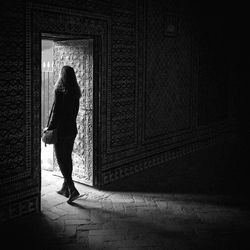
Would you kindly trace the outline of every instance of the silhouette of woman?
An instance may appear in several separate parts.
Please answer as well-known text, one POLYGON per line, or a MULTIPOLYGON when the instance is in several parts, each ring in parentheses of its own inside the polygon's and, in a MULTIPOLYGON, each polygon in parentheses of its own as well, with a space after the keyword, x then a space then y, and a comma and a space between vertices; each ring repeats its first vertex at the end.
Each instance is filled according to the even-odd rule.
POLYGON ((64 181, 61 189, 56 193, 63 195, 68 198, 69 196, 68 202, 69 204, 73 201, 78 198, 80 194, 76 188, 72 179, 72 172, 73 168, 72 161, 72 154, 74 142, 77 132, 76 118, 79 110, 79 100, 81 96, 81 92, 79 86, 77 82, 75 73, 73 68, 69 66, 63 66, 58 80, 55 85, 54 96, 54 108, 52 112, 52 117, 47 129, 49 130, 57 128, 57 141, 54 145, 55 153, 60 170, 64 178, 64 181))

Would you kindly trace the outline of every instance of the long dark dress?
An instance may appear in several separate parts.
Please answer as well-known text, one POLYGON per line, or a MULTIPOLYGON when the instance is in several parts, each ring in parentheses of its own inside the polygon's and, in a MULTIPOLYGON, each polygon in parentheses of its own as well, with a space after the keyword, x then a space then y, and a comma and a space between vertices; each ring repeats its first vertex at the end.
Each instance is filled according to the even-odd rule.
POLYGON ((72 154, 74 142, 75 138, 77 134, 77 128, 76 119, 79 109, 79 99, 75 97, 71 94, 66 92, 59 89, 55 91, 54 102, 54 109, 53 109, 51 121, 48 127, 49 130, 57 128, 58 140, 56 144, 54 145, 57 161, 65 182, 68 186, 73 184, 72 177, 72 172, 73 168, 72 163, 72 154))

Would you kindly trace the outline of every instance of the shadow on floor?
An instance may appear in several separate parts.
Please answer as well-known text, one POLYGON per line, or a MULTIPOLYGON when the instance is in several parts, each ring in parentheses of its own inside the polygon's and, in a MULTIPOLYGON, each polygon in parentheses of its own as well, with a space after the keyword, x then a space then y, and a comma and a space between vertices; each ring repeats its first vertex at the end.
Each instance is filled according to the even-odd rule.
POLYGON ((6 247, 0 249, 18 249, 51 250, 60 250, 62 244, 61 240, 55 232, 53 226, 47 217, 40 213, 39 214, 31 215, 24 216, 23 218, 6 223, 1 226, 1 245, 6 247))
POLYGON ((250 204, 250 200, 245 198, 250 195, 248 184, 246 166, 244 168, 242 154, 243 150, 241 146, 220 144, 185 156, 179 159, 172 160, 161 166, 151 168, 113 183, 104 186, 102 189, 106 191, 131 192, 174 194, 184 194, 187 198, 187 194, 194 195, 199 202, 208 202, 208 199, 213 203, 232 206, 233 205, 238 205, 249 208, 250 204), (239 166, 241 163, 241 168, 239 171, 239 166), (221 195, 225 198, 220 199, 221 195), (222 150, 223 147, 228 149, 222 150))

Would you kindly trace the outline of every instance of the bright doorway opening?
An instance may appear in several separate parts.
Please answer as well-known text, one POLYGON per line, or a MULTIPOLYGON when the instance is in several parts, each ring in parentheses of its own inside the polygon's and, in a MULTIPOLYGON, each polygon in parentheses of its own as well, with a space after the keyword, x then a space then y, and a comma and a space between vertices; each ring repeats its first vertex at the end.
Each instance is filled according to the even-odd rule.
MULTIPOLYGON (((54 86, 53 77, 53 41, 51 40, 42 40, 42 52, 41 59, 42 63, 41 68, 41 120, 41 129, 45 128, 46 126, 53 100, 53 90, 54 86)), ((42 170, 53 171, 53 157, 54 159, 53 150, 53 145, 45 145, 41 140, 41 166, 42 170)))
MULTIPOLYGON (((73 165, 73 180, 79 183, 85 184, 93 186, 93 39, 88 39, 70 38, 51 35, 43 35, 41 42, 41 134, 44 127, 46 127, 50 111, 53 103, 54 95, 54 85, 58 79, 60 71, 63 65, 68 65, 74 68, 79 86, 81 87, 82 96, 80 100, 79 111, 77 118, 77 123, 78 133, 76 138, 72 155, 73 165)), ((45 194, 51 181, 43 179, 49 176, 55 176, 62 177, 57 163, 52 145, 45 145, 41 140, 41 153, 42 199, 45 194)))

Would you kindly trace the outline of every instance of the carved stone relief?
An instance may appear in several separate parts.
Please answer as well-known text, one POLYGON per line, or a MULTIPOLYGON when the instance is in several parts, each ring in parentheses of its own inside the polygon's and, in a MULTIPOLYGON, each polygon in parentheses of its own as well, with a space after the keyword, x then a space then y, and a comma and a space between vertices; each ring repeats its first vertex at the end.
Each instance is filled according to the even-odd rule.
POLYGON ((125 12, 122 10, 121 1, 116 1, 112 4, 114 5, 114 10, 112 13, 112 56, 111 60, 112 68, 112 80, 109 89, 108 107, 110 107, 110 113, 108 113, 108 122, 110 122, 110 136, 108 139, 108 152, 115 152, 119 150, 125 150, 136 146, 137 140, 137 132, 136 128, 137 124, 137 97, 136 99, 137 92, 136 69, 137 65, 136 50, 136 24, 135 20, 136 14, 136 1, 129 3, 131 4, 130 9, 125 12))
POLYGON ((192 90, 192 44, 190 24, 181 16, 176 15, 175 18, 176 25, 178 25, 178 33, 168 36, 169 32, 166 33, 165 21, 162 10, 158 2, 148 1, 147 12, 148 12, 147 21, 147 32, 151 36, 147 36, 146 72, 146 76, 144 94, 144 120, 145 124, 144 129, 144 136, 147 140, 157 137, 162 139, 171 133, 186 130, 190 127, 191 122, 192 90))
MULTIPOLYGON (((68 65, 74 68, 78 83, 81 89, 82 95, 80 99, 79 112, 77 118, 77 125, 78 133, 76 138, 72 155, 73 163, 73 176, 74 180, 91 185, 93 185, 93 44, 92 40, 71 40, 67 41, 54 42, 53 53, 54 83, 57 80, 61 69, 64 65, 68 65)), ((60 172, 56 161, 54 161, 54 170, 56 173, 60 172)))

